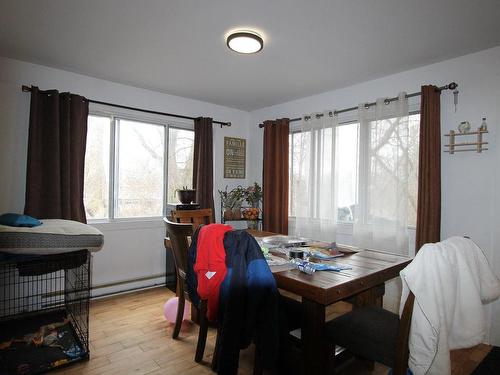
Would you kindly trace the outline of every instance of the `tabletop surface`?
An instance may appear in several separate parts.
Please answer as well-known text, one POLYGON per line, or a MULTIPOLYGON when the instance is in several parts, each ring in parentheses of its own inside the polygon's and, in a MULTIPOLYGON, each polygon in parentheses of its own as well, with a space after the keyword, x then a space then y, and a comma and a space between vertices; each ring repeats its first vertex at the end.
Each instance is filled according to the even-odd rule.
MULTIPOLYGON (((327 271, 318 271, 310 275, 288 266, 272 266, 271 269, 279 288, 284 289, 321 304, 327 305, 346 298, 362 291, 376 286, 398 276, 400 271, 410 262, 412 258, 370 250, 361 250, 354 253, 345 253, 343 257, 323 262, 334 265, 344 265, 352 268, 341 272, 327 271)), ((261 237, 274 234, 260 231, 249 231, 253 236, 261 237)), ((342 246, 338 247, 342 250, 342 246)))

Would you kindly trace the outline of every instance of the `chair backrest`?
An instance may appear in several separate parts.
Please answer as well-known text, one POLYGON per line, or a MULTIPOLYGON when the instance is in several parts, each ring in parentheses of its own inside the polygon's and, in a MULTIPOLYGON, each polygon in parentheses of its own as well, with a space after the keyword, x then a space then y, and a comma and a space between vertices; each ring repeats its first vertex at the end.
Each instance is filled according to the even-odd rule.
POLYGON ((415 295, 410 291, 404 306, 400 321, 398 335, 396 342, 395 362, 393 372, 394 375, 406 374, 407 372, 409 355, 409 346, 408 342, 411 325, 412 315, 415 295))
POLYGON ((191 223, 196 231, 198 226, 213 223, 213 214, 212 209, 200 209, 198 210, 172 210, 171 214, 174 221, 178 223, 191 223))
POLYGON ((176 223, 164 218, 166 229, 166 234, 169 238, 174 259, 177 276, 179 291, 180 293, 184 293, 184 282, 186 278, 186 274, 189 244, 188 237, 192 236, 193 232, 193 225, 189 223, 176 223))

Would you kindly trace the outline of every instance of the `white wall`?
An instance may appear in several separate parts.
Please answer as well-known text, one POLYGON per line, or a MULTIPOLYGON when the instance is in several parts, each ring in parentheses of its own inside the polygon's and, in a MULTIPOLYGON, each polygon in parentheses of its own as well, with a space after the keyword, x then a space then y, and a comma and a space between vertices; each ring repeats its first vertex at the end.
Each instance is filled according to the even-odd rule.
MULTIPOLYGON (((154 92, 42 66, 0 57, 0 213, 9 212, 22 212, 24 205, 26 162, 30 95, 21 91, 21 85, 36 85, 42 89, 54 89, 76 93, 92 99, 136 107, 191 116, 209 116, 216 120, 233 122, 231 128, 214 125, 214 193, 217 214, 219 201, 217 191, 228 185, 232 187, 238 184, 246 185, 249 180, 227 180, 223 178, 223 136, 234 136, 248 139, 250 113, 204 102, 154 92)), ((163 274, 165 270, 165 251, 163 245, 164 231, 162 221, 153 221, 94 225, 105 233, 105 246, 94 258, 93 284, 98 285, 119 282, 127 279, 149 277, 163 274)), ((97 290, 101 293, 148 285, 157 282, 163 282, 163 276, 153 280, 149 280, 97 290)), ((252 158, 246 157, 250 164, 252 158)))
MULTIPOLYGON (((357 105, 358 103, 374 101, 378 97, 394 97, 401 91, 411 92, 420 91, 420 86, 424 84, 444 85, 452 81, 458 82, 460 92, 458 110, 454 113, 453 96, 450 91, 443 92, 441 102, 442 134, 456 128, 460 121, 469 120, 474 128, 479 126, 482 117, 487 117, 490 133, 485 136, 489 150, 481 154, 469 152, 452 155, 442 154, 442 238, 457 235, 468 234, 485 252, 496 272, 500 277, 500 221, 498 217, 500 210, 500 151, 498 145, 500 134, 498 128, 500 121, 500 47, 491 49, 389 76, 375 80, 266 108, 252 112, 250 126, 258 130, 257 125, 264 120, 285 117, 300 117, 302 114, 330 109, 340 109, 357 105)), ((491 342, 500 345, 500 301, 493 304, 491 319, 491 342)), ((251 148, 259 153, 258 158, 262 161, 262 130, 251 132, 251 148)), ((251 171, 253 179, 261 180, 261 163, 255 163, 251 171)), ((390 298, 398 290, 392 284, 387 294, 390 298)), ((442 137, 442 145, 447 141, 442 137)))

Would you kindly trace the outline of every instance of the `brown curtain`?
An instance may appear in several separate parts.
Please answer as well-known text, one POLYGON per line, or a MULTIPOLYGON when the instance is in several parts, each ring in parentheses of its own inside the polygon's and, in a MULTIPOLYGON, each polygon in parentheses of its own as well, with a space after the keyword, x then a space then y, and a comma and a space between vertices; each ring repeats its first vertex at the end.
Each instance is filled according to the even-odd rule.
POLYGON ((30 113, 25 204, 25 214, 39 218, 54 218, 74 220, 86 223, 86 218, 83 200, 84 174, 87 128, 88 102, 84 97, 68 93, 60 93, 55 90, 41 91, 36 87, 32 87, 30 113))
POLYGON ((418 177, 418 198, 417 215, 416 238, 416 252, 426 243, 435 242, 440 242, 441 206, 441 142, 440 127, 440 90, 434 86, 422 86, 420 122, 419 164, 418 177))
POLYGON ((263 167, 263 230, 283 234, 288 234, 288 209, 289 179, 288 175, 289 167, 289 119, 279 119, 275 121, 264 121, 264 144, 263 167))
POLYGON ((194 128, 195 132, 194 141, 193 179, 193 189, 196 189, 196 202, 200 204, 200 208, 211 208, 214 216, 215 211, 214 209, 213 188, 213 129, 212 118, 207 118, 202 117, 194 119, 194 128))

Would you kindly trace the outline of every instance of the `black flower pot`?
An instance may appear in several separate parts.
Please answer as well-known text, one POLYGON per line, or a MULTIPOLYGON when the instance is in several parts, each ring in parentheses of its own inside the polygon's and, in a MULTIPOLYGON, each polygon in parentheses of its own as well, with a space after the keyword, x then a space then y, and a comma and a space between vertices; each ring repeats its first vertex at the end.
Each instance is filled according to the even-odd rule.
POLYGON ((189 204, 195 201, 196 197, 196 190, 194 189, 188 189, 184 190, 177 190, 177 194, 179 201, 183 204, 189 204))

